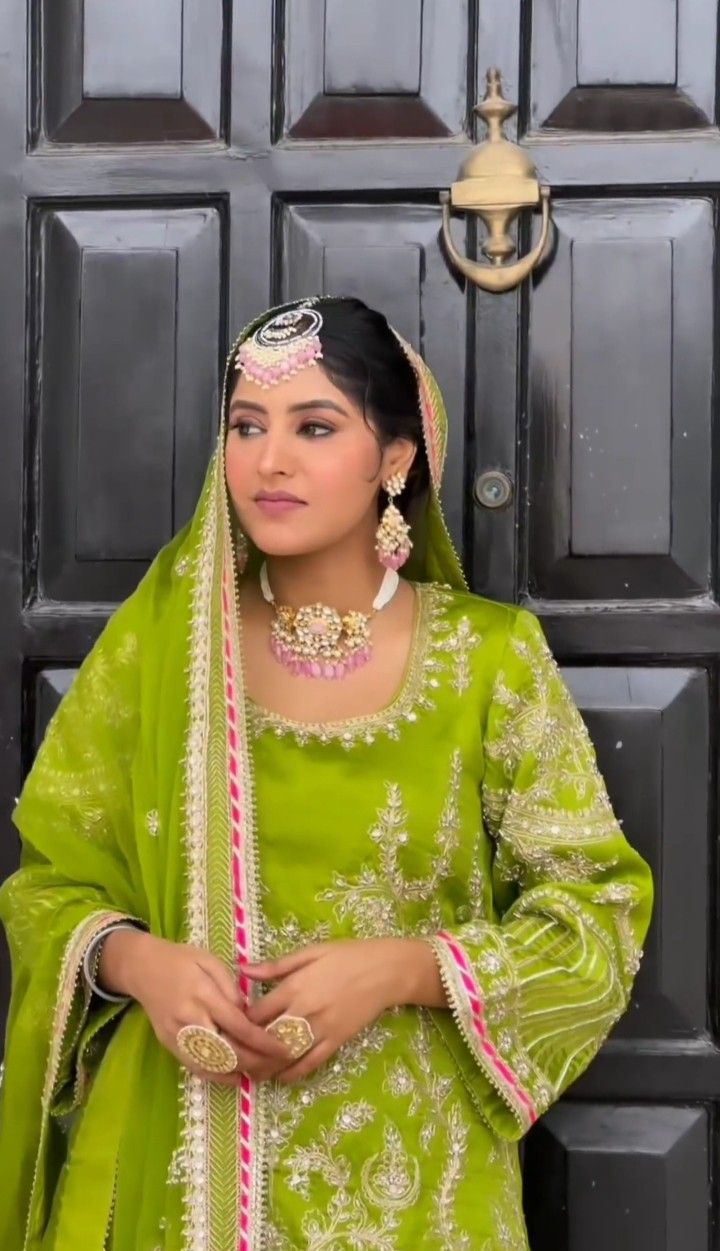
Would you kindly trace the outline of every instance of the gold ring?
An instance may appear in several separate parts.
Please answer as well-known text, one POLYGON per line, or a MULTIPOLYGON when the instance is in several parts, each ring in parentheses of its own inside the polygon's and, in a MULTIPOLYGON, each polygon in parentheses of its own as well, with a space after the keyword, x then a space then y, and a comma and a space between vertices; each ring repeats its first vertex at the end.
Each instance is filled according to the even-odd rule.
POLYGON ((308 1021, 304 1018, 287 1014, 283 1014, 266 1026, 266 1031, 277 1037, 288 1049, 292 1058, 297 1059, 308 1052, 315 1043, 315 1037, 308 1021))
POLYGON ((234 1049, 228 1041, 221 1037, 218 1030, 199 1025, 190 1025, 181 1028, 176 1035, 176 1046, 185 1059, 210 1072, 227 1074, 237 1070, 238 1058, 234 1049))

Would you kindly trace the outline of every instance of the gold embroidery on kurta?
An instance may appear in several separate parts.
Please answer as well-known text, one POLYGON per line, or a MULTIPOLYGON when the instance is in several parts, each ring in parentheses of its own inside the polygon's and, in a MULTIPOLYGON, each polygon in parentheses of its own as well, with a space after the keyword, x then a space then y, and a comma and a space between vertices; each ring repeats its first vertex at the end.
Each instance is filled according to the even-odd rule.
POLYGON ((475 632, 468 617, 463 615, 454 631, 446 635, 438 645, 440 650, 450 655, 453 661, 451 683, 454 689, 459 695, 463 695, 471 686, 471 662, 473 651, 482 644, 482 637, 475 632))
POLYGON ((508 1142, 502 1139, 497 1139, 494 1148, 501 1166, 501 1175, 503 1180, 501 1197, 492 1203, 492 1210, 494 1226, 493 1236, 484 1241, 482 1251, 529 1251, 525 1225, 520 1215, 522 1208, 522 1185, 517 1155, 508 1142))
MULTIPOLYGON (((530 757, 536 761, 536 769, 526 785, 520 780, 519 794, 523 799, 523 820, 532 813, 537 818, 538 832, 570 837, 572 828, 577 842, 617 835, 617 827, 596 762, 594 750, 585 724, 563 681, 556 662, 545 641, 537 637, 531 645, 522 639, 512 638, 510 645, 522 664, 530 682, 520 690, 511 686, 504 671, 500 671, 493 693, 493 705, 507 710, 499 731, 485 744, 488 758, 499 762, 507 779, 515 778, 518 766, 530 757), (568 813, 559 802, 565 794, 576 812, 568 813)), ((514 794, 519 793, 516 779, 514 794)))
MULTIPOLYGON (((301 1223, 306 1251, 323 1251, 327 1248, 341 1246, 343 1241, 367 1251, 399 1251, 395 1234, 399 1224, 397 1205, 386 1200, 374 1210, 361 1179, 359 1185, 349 1159, 342 1151, 343 1138, 348 1135, 362 1133, 376 1118, 377 1110, 365 1100, 342 1104, 332 1124, 321 1129, 312 1145, 295 1148, 288 1160, 289 1188, 309 1199, 311 1178, 317 1174, 331 1190, 332 1197, 323 1213, 315 1207, 306 1212, 301 1223)), ((406 1155, 401 1166, 409 1174, 418 1163, 406 1155)), ((374 1199, 382 1197, 376 1188, 374 1199)))
POLYGON ((421 1119, 419 1138, 424 1152, 443 1161, 431 1208, 429 1236, 439 1240, 438 1245, 463 1251, 471 1251, 472 1245, 469 1234, 458 1228, 455 1215, 455 1205, 458 1187, 465 1175, 470 1127, 461 1102, 453 1097, 458 1088, 453 1080, 437 1072, 433 1061, 432 1036, 426 1013, 420 1009, 412 1045, 407 1051, 413 1056, 414 1072, 404 1059, 397 1058, 386 1067, 384 1090, 390 1096, 407 1102, 406 1115, 421 1119))
POLYGON ((158 811, 155 808, 146 813, 145 820, 145 827, 148 834, 152 837, 157 837, 160 832, 160 819, 158 811))
POLYGON ((378 847, 377 861, 365 863, 355 877, 337 873, 333 874, 333 885, 316 896, 318 902, 332 903, 337 920, 350 919, 356 936, 363 938, 406 935, 411 931, 404 919, 405 904, 424 903, 428 906, 421 932, 432 932, 442 925, 441 886, 452 871, 452 861, 460 842, 459 794, 462 777, 462 757, 458 748, 452 755, 448 788, 436 830, 435 841, 438 851, 432 856, 430 871, 422 877, 409 877, 403 869, 401 850, 409 841, 409 819, 403 804, 401 787, 395 783, 387 783, 387 802, 377 813, 377 821, 368 836, 378 847))
POLYGON ((578 882, 593 879, 598 865, 582 848, 618 838, 618 826, 600 774, 587 728, 566 687, 556 662, 540 633, 529 642, 515 637, 510 640, 511 662, 520 661, 524 678, 521 686, 512 681, 506 668, 500 669, 493 692, 493 707, 497 721, 485 744, 486 760, 499 766, 502 781, 492 771, 482 784, 482 796, 486 825, 499 842, 496 870, 501 880, 516 881, 525 886, 539 880, 578 882))
POLYGON ((632 883, 607 883, 594 892, 591 897, 593 903, 617 905, 613 908, 613 918, 617 933, 625 972, 627 979, 633 979, 637 973, 643 956, 643 950, 635 939, 630 914, 638 902, 638 890, 632 883))
POLYGON ((401 1210, 412 1206, 420 1193, 420 1166, 418 1160, 406 1151, 402 1136, 396 1125, 386 1118, 384 1129, 384 1147, 382 1152, 370 1157, 364 1161, 361 1172, 361 1185, 368 1199, 375 1207, 401 1210))

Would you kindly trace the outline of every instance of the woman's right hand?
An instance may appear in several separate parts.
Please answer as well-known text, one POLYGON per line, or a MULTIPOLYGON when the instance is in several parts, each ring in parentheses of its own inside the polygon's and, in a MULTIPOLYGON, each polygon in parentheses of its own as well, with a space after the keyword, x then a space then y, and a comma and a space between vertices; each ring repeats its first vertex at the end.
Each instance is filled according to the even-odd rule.
POLYGON ((223 1084, 238 1086, 243 1072, 260 1082, 274 1076, 292 1063, 287 1047, 263 1028, 253 1024, 247 1019, 241 994, 228 970, 217 957, 200 947, 172 942, 138 929, 113 930, 103 944, 98 975, 99 983, 108 990, 131 995, 143 1006, 158 1039, 185 1068, 203 1077, 223 1084), (234 1048, 238 1057, 238 1071, 230 1074, 211 1073, 188 1061, 177 1048, 176 1035, 187 1024, 203 1025, 211 1029, 217 1027, 234 1048))

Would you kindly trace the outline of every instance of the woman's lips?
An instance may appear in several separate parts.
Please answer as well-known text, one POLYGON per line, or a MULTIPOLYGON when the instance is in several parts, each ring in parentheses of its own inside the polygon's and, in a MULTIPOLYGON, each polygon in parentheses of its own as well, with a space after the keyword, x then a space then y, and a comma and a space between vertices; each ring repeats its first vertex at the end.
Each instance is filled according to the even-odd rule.
POLYGON ((280 515, 306 506, 303 501, 297 500, 258 498, 255 501, 258 508, 267 515, 272 516, 280 515))

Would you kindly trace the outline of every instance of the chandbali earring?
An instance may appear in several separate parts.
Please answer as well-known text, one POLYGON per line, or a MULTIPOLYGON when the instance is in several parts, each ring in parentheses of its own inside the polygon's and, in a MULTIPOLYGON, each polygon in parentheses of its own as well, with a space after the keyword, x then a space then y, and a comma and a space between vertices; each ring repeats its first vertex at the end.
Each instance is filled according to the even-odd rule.
POLYGON ((389 501, 376 532, 376 542, 375 546, 379 560, 386 568, 396 570, 406 563, 413 545, 410 536, 410 528, 399 510, 392 501, 402 493, 406 485, 406 477, 399 472, 390 477, 384 485, 389 501))

